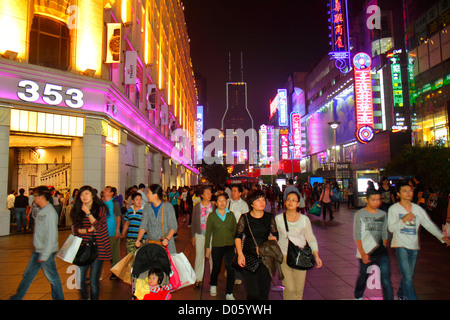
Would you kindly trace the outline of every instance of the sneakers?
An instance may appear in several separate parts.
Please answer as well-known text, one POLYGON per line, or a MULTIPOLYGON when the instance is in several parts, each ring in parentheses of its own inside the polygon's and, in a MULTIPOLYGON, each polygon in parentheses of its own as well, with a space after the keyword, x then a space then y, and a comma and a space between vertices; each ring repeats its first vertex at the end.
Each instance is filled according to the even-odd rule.
POLYGON ((216 296, 217 294, 217 286, 211 286, 210 289, 210 295, 212 296, 216 296))
POLYGON ((226 294, 226 300, 235 300, 234 296, 232 295, 234 294, 226 294))

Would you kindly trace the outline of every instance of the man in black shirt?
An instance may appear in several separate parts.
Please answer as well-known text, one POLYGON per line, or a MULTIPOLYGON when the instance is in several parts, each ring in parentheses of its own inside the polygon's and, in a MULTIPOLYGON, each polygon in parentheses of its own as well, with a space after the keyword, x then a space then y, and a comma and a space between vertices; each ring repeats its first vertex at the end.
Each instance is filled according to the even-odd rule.
POLYGON ((24 194, 25 191, 22 187, 19 191, 19 196, 16 197, 14 205, 16 213, 17 231, 17 232, 21 232, 23 227, 23 231, 25 231, 27 226, 26 219, 26 211, 28 204, 28 198, 24 194))

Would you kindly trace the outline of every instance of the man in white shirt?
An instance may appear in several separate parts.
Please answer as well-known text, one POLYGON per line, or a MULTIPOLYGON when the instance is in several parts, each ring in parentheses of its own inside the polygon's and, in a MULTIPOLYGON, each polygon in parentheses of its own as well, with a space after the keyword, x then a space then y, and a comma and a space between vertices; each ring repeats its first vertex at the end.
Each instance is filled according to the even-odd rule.
POLYGON ((136 191, 141 194, 142 198, 142 207, 143 207, 149 202, 146 194, 145 189, 146 188, 145 184, 141 183, 140 185, 139 183, 139 189, 136 191))
POLYGON ((247 203, 241 197, 243 190, 242 186, 238 185, 233 185, 231 191, 231 199, 227 199, 227 206, 226 208, 234 213, 237 223, 242 213, 246 213, 249 212, 249 208, 247 203))
POLYGON ((413 194, 413 189, 405 182, 400 182, 396 187, 400 201, 390 207, 388 213, 388 223, 389 231, 393 233, 393 237, 391 247, 396 248, 396 253, 399 266, 402 276, 399 290, 397 294, 400 299, 417 300, 417 298, 413 284, 414 271, 419 249, 419 245, 418 232, 421 225, 441 242, 450 245, 450 239, 444 235, 440 229, 434 224, 426 212, 418 205, 412 202, 413 194))

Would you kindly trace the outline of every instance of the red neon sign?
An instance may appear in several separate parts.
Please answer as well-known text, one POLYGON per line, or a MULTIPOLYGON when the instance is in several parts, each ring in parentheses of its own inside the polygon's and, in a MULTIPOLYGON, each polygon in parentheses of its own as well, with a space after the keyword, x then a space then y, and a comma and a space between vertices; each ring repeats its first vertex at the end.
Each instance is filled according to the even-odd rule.
POLYGON ((301 159, 302 155, 301 144, 302 141, 301 136, 301 118, 300 114, 295 112, 291 114, 292 135, 293 145, 294 146, 293 151, 293 159, 301 159))
POLYGON ((282 160, 285 160, 289 158, 289 146, 288 131, 286 130, 280 130, 281 148, 281 156, 282 160))
POLYGON ((354 65, 355 89, 355 99, 356 121, 356 137, 361 143, 366 143, 372 140, 374 135, 373 98, 372 93, 371 70, 371 58, 365 53, 358 53, 353 60, 354 65))
POLYGON ((344 24, 345 20, 344 8, 342 4, 342 0, 331 0, 330 6, 331 8, 330 16, 333 41, 332 40, 333 51, 340 51, 345 50, 345 34, 344 32, 345 28, 344 24))

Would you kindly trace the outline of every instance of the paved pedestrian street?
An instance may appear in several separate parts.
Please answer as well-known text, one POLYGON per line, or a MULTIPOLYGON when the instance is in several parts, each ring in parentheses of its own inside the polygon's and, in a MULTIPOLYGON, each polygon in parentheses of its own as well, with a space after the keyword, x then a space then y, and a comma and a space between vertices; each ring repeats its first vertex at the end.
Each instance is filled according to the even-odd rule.
MULTIPOLYGON (((334 221, 324 221, 318 217, 307 214, 311 220, 314 232, 319 244, 319 254, 323 262, 323 267, 319 269, 314 268, 307 273, 304 296, 304 300, 352 300, 354 287, 358 274, 358 260, 355 255, 356 247, 353 238, 353 216, 356 211, 341 204, 341 208, 334 213, 334 221)), ((421 248, 417 264, 414 283, 419 300, 450 300, 450 249, 439 242, 426 231, 422 230, 420 237, 421 248)), ((21 280, 33 248, 32 233, 0 237, 0 300, 7 300, 16 290, 21 280)), ((195 289, 191 286, 173 292, 171 300, 225 300, 225 279, 223 271, 219 277, 217 296, 212 297, 209 292, 209 272, 206 272, 200 289, 195 289)), ((107 261, 104 265, 100 291, 100 300, 131 300, 132 294, 131 286, 119 280, 110 280, 110 265, 107 261)), ((57 267, 63 286, 63 290, 66 300, 80 300, 79 292, 74 286, 74 266, 57 258, 57 267)), ((50 286, 41 269, 25 296, 24 300, 51 300, 50 286)), ((193 265, 196 252, 190 243, 190 229, 180 216, 176 245, 178 252, 183 252, 193 265)), ((369 277, 368 286, 365 291, 364 300, 382 300, 381 286, 374 275, 369 277)), ((400 282, 400 274, 394 252, 390 248, 391 278, 395 296, 400 282)), ((282 284, 276 275, 272 281, 270 300, 282 300, 282 284)), ((236 300, 246 300, 245 284, 235 285, 234 294, 236 300)), ((59 233, 59 244, 62 245, 70 233, 69 229, 61 229, 59 233)), ((125 256, 125 247, 122 241, 122 256, 125 256)), ((207 260, 206 271, 210 270, 207 260)))

